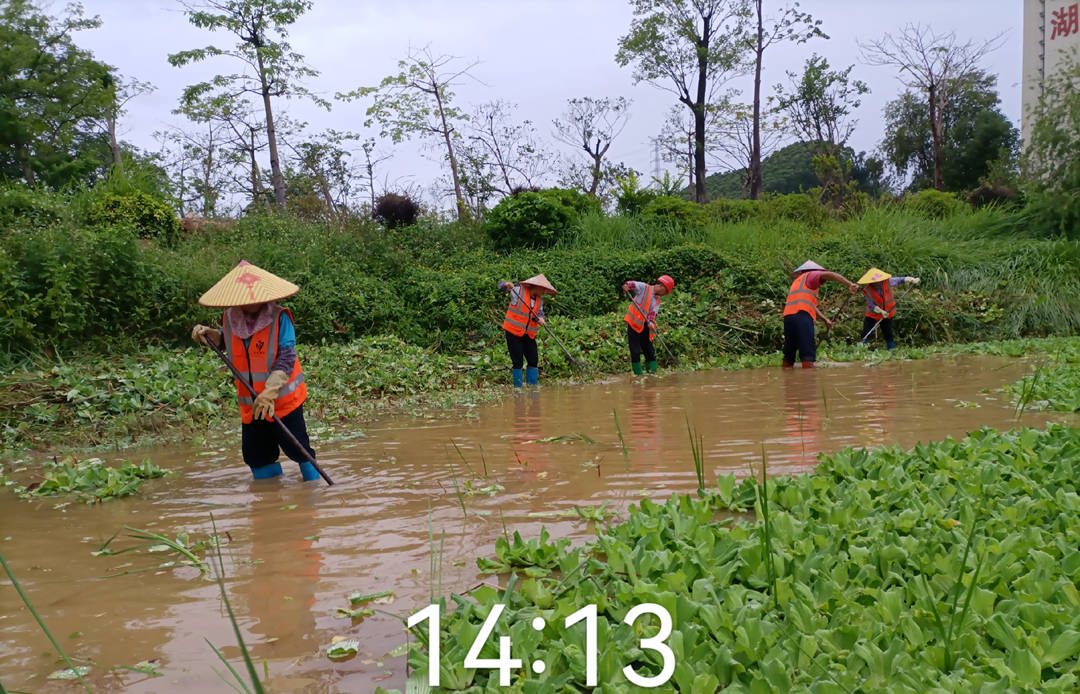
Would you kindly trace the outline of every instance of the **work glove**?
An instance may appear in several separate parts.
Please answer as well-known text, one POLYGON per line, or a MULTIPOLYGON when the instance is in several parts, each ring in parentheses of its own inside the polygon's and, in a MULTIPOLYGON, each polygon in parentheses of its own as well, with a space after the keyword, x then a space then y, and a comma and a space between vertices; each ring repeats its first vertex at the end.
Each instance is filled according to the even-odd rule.
POLYGON ((623 291, 628 292, 632 292, 635 290, 634 281, 626 281, 623 286, 623 291))
POLYGON ((916 277, 909 277, 906 282, 915 285, 919 285, 921 282, 920 278, 916 277))
POLYGON ((497 286, 499 290, 505 293, 509 293, 511 290, 513 285, 508 282, 504 281, 500 281, 497 286))
POLYGON ((536 321, 539 326, 544 327, 546 326, 546 322, 545 318, 541 316, 537 316, 536 321))
POLYGON ((221 331, 201 324, 193 327, 191 336, 193 340, 201 345, 203 341, 204 336, 215 344, 221 346, 223 341, 221 331))
POLYGON ((884 317, 888 314, 887 313, 882 307, 878 306, 876 306, 874 310, 877 313, 884 317))
POLYGON ((280 390, 289 380, 289 375, 282 371, 272 371, 267 379, 263 391, 257 395, 253 407, 253 415, 254 419, 269 419, 274 412, 274 404, 280 390))

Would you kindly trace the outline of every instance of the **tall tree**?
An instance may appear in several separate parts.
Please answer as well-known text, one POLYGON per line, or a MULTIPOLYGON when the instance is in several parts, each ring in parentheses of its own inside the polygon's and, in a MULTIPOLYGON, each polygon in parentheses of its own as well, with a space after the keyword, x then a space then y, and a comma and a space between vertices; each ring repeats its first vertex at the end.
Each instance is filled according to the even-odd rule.
POLYGON ((112 67, 94 59, 91 54, 74 43, 72 33, 98 27, 101 23, 97 17, 86 17, 80 4, 69 5, 66 15, 52 19, 27 0, 6 0, 0 3, 0 144, 0 178, 22 180, 32 187, 41 182, 53 187, 86 180, 101 173, 108 165, 108 157, 98 155, 103 149, 93 141, 104 139, 96 124, 104 121, 116 102, 116 76, 112 67))
POLYGON ((469 214, 461 184, 461 173, 456 151, 459 136, 458 123, 468 120, 468 116, 453 104, 453 87, 469 76, 469 72, 477 63, 473 63, 461 68, 452 65, 458 58, 447 55, 434 56, 429 47, 410 50, 408 57, 398 63, 400 73, 384 78, 377 87, 362 87, 348 93, 338 94, 338 98, 348 101, 372 95, 375 101, 367 110, 366 128, 376 122, 381 125, 381 137, 389 137, 396 144, 415 136, 438 139, 444 149, 452 180, 458 218, 463 221, 469 214))
POLYGON ((802 75, 787 71, 790 87, 779 84, 775 87, 775 107, 785 114, 792 129, 802 140, 813 143, 821 149, 821 153, 835 157, 846 145, 858 122, 851 115, 861 105, 861 97, 871 90, 863 81, 851 79, 850 73, 854 66, 850 66, 843 70, 831 70, 828 61, 814 53, 806 62, 802 75))
POLYGON ((750 159, 748 172, 749 194, 750 199, 760 199, 762 183, 761 172, 762 149, 761 140, 761 74, 764 51, 773 44, 780 41, 790 41, 801 44, 816 36, 828 38, 820 29, 821 20, 815 20, 807 13, 799 11, 797 2, 783 9, 777 17, 768 20, 767 25, 763 15, 763 0, 753 0, 756 19, 756 32, 753 40, 754 60, 754 80, 753 111, 750 159))
POLYGON ((582 97, 569 99, 564 113, 553 121, 555 139, 585 152, 589 159, 589 181, 585 190, 590 196, 597 197, 604 172, 604 159, 612 143, 625 127, 629 117, 629 101, 623 97, 611 98, 582 97))
POLYGON ((907 88, 921 94, 925 104, 932 143, 933 161, 933 187, 944 191, 943 131, 952 90, 962 84, 961 77, 975 71, 982 58, 1001 44, 1001 35, 982 41, 969 40, 963 44, 959 43, 954 32, 936 34, 929 25, 907 24, 897 37, 887 33, 882 39, 859 45, 864 59, 869 65, 892 66, 899 70, 901 83, 907 88))
POLYGON ((244 67, 243 72, 217 75, 209 81, 189 86, 184 91, 182 102, 197 101, 215 93, 235 95, 249 93, 257 95, 262 102, 275 203, 279 209, 285 209, 286 191, 282 173, 272 100, 277 97, 305 96, 328 109, 330 105, 304 88, 300 80, 320 74, 303 63, 303 56, 293 51, 286 40, 288 27, 313 5, 310 0, 206 0, 199 4, 184 4, 188 19, 194 26, 212 31, 223 30, 235 36, 239 41, 233 48, 225 49, 209 46, 168 55, 169 63, 178 67, 219 56, 229 57, 240 62, 244 67))
POLYGON ((1001 111, 995 77, 979 69, 955 78, 944 86, 949 98, 943 103, 940 140, 936 145, 931 136, 932 130, 922 96, 908 90, 885 106, 885 136, 880 147, 897 174, 911 178, 910 188, 917 190, 934 185, 940 172, 942 190, 968 190, 978 186, 980 178, 986 175, 992 163, 1004 154, 1008 156, 1017 146, 1019 134, 1001 111))
POLYGON ((634 16, 629 33, 620 39, 615 61, 622 66, 634 64, 633 78, 673 93, 693 113, 695 130, 694 156, 695 198, 700 204, 707 201, 706 176, 707 108, 726 81, 746 71, 747 63, 744 51, 747 44, 751 13, 750 0, 631 0, 634 16))

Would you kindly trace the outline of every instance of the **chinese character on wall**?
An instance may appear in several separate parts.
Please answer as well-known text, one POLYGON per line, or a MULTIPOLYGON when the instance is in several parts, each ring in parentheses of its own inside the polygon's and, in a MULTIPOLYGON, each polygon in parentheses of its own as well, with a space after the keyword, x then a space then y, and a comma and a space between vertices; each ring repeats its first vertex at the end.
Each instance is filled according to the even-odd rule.
POLYGON ((1057 39, 1059 37, 1066 37, 1080 32, 1080 3, 1073 3, 1072 5, 1066 6, 1052 12, 1052 18, 1051 23, 1052 27, 1051 40, 1057 39))

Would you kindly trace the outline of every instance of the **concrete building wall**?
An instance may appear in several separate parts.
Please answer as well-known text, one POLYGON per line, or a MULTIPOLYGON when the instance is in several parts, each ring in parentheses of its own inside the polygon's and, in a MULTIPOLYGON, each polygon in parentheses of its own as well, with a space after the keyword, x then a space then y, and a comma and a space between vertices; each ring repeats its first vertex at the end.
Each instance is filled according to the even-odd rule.
POLYGON ((1058 71, 1070 55, 1080 56, 1080 0, 1023 0, 1023 34, 1022 134, 1024 141, 1028 141, 1031 124, 1030 109, 1038 100, 1044 78, 1058 71))

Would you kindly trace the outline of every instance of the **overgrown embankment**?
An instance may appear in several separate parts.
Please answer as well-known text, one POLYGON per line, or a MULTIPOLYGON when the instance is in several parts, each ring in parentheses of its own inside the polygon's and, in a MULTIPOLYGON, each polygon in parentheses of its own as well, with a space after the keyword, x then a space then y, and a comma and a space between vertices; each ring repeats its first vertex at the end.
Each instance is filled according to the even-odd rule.
MULTIPOLYGON (((581 374, 542 331, 541 377, 581 377, 626 371, 623 281, 671 274, 678 285, 660 313, 663 341, 684 368, 766 363, 781 345, 780 311, 790 280, 786 271, 809 257, 854 279, 872 265, 924 280, 917 291, 903 295, 896 325, 900 344, 918 346, 1077 333, 1080 328, 1080 247, 1076 242, 1027 232, 1022 211, 955 206, 933 210, 901 205, 873 207, 849 221, 834 221, 804 195, 759 202, 716 201, 705 208, 672 206, 668 212, 608 217, 594 211, 580 217, 545 248, 506 251, 479 226, 433 223, 390 231, 360 220, 333 226, 277 217, 254 217, 208 228, 188 238, 168 235, 139 240, 130 225, 96 226, 54 199, 7 217, 0 241, 0 344, 8 372, 0 386, 3 447, 122 443, 134 437, 200 429, 232 414, 231 387, 213 356, 187 347, 192 324, 216 322, 220 315, 196 304, 199 295, 242 258, 299 283, 302 292, 286 301, 296 316, 300 355, 313 385, 312 416, 334 430, 379 404, 451 405, 497 395, 492 389, 508 380, 500 325, 506 302, 495 282, 544 272, 560 291, 547 307, 550 327, 587 369, 581 374)), ((822 296, 827 313, 846 315, 823 351, 824 359, 846 358, 842 345, 858 339, 862 310, 858 296, 847 301, 841 287, 826 284, 822 296)))

